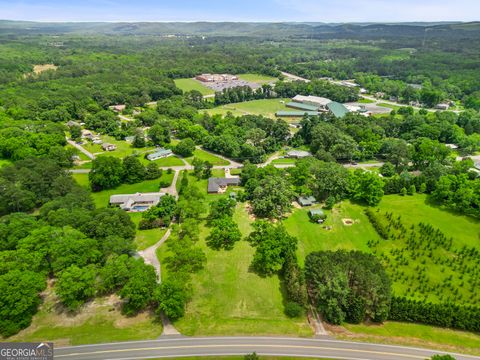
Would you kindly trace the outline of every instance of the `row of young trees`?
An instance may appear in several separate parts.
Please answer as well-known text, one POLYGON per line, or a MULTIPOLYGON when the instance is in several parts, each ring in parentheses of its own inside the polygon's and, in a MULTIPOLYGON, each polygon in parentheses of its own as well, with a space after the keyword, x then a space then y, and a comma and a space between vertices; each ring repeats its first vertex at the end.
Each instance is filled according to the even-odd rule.
POLYGON ((430 303, 423 301, 417 301, 401 297, 392 297, 389 316, 389 320, 420 323, 443 327, 453 328, 467 331, 476 332, 480 331, 480 308, 472 306, 461 306, 449 303, 430 303))

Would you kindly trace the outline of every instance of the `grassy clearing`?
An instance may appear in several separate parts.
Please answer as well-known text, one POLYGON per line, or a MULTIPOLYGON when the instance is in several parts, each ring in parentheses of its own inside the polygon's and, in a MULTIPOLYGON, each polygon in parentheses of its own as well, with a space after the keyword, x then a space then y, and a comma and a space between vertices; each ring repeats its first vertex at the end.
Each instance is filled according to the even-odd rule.
POLYGON ((82 145, 86 150, 94 154, 102 154, 99 156, 112 156, 120 158, 123 158, 130 155, 141 155, 146 153, 155 149, 154 147, 139 148, 133 148, 131 144, 123 140, 117 140, 113 137, 108 135, 99 135, 100 139, 105 143, 108 143, 116 145, 116 149, 112 151, 104 151, 101 145, 92 143, 87 141, 82 145))
MULTIPOLYGON (((199 244, 205 252, 207 259, 206 268, 193 276, 193 300, 188 304, 185 317, 174 324, 184 335, 218 335, 255 334, 260 335, 277 334, 301 336, 310 336, 312 332, 305 319, 288 319, 283 312, 283 298, 281 292, 281 285, 278 277, 263 278, 250 271, 250 264, 255 250, 245 241, 241 241, 235 244, 235 248, 230 251, 216 251, 207 247, 204 240, 210 229, 203 227, 199 244)), ((238 204, 234 217, 245 237, 251 230, 250 224, 252 220, 246 212, 244 204, 238 204)), ((168 256, 167 252, 161 251, 160 256, 168 256)))
POLYGON ((327 218, 324 224, 320 224, 312 223, 308 216, 308 212, 309 208, 295 209, 292 214, 284 223, 289 233, 299 239, 298 250, 299 261, 302 265, 306 256, 313 251, 342 249, 351 250, 357 249, 367 252, 371 252, 366 244, 368 240, 379 238, 363 211, 363 207, 352 203, 347 200, 331 210, 324 210, 327 215, 327 218), (345 218, 352 219, 355 224, 348 226, 344 225, 342 221, 345 218), (324 229, 324 226, 330 226, 331 230, 324 229))
POLYGON ((129 213, 130 217, 137 227, 135 242, 137 250, 143 250, 153 245, 159 241, 163 236, 167 230, 166 228, 159 228, 144 230, 139 230, 138 225, 142 217, 142 213, 129 213))
POLYGON ((63 313, 51 288, 49 288, 45 293, 45 299, 38 312, 34 317, 31 326, 12 337, 8 341, 26 342, 37 341, 53 341, 57 347, 62 346, 134 340, 156 339, 162 334, 162 325, 151 314, 143 313, 133 317, 124 317, 120 311, 120 301, 118 297, 114 296, 99 298, 87 304, 75 315, 63 313))
POLYGON ((270 83, 278 81, 278 79, 274 77, 258 74, 249 73, 245 74, 242 74, 238 75, 239 79, 246 81, 264 84, 266 83, 270 83))
POLYGON ((212 165, 216 165, 220 166, 223 165, 227 165, 230 163, 229 162, 215 155, 201 149, 195 149, 194 154, 193 156, 185 159, 190 165, 192 162, 194 157, 195 157, 203 161, 209 161, 212 165))
POLYGON ((340 333, 339 337, 344 339, 365 341, 379 343, 390 343, 411 346, 417 346, 440 349, 447 351, 471 353, 476 355, 480 354, 480 335, 473 333, 449 329, 417 324, 394 322, 387 322, 382 325, 356 325, 348 324, 343 327, 349 332, 345 333, 340 333))
POLYGON ((255 100, 238 103, 234 103, 218 107, 211 109, 205 111, 211 115, 218 114, 225 115, 229 112, 236 116, 246 115, 250 114, 257 115, 261 115, 272 118, 275 118, 275 113, 282 110, 286 110, 290 109, 285 106, 285 103, 290 101, 290 99, 264 99, 260 100, 255 100))
POLYGON ((185 92, 193 90, 197 90, 198 91, 203 95, 211 95, 215 93, 214 90, 211 89, 205 86, 200 82, 199 81, 194 79, 189 78, 187 79, 178 79, 174 80, 176 87, 180 89, 185 92))
POLYGON ((87 188, 90 188, 89 184, 88 173, 73 173, 72 176, 77 182, 78 184, 87 188))

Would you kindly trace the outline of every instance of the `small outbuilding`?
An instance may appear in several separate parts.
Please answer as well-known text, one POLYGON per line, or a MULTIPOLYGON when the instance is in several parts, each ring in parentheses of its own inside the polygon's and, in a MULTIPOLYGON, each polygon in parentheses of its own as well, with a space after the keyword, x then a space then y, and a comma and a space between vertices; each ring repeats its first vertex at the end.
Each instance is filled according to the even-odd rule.
POLYGON ((108 143, 103 143, 102 145, 102 149, 105 151, 113 151, 117 149, 116 145, 108 143))
POLYGON ((302 207, 311 206, 316 203, 317 203, 317 200, 312 196, 299 196, 297 200, 298 202, 302 207))
POLYGON ((311 220, 320 224, 324 222, 326 218, 326 214, 320 209, 312 209, 310 210, 309 210, 308 214, 311 220))

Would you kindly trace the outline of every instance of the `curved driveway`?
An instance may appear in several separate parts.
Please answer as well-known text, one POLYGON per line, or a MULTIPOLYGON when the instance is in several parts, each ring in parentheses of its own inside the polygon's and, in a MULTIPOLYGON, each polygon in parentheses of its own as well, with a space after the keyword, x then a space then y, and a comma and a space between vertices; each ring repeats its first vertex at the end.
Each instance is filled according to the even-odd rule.
MULTIPOLYGON (((280 356, 319 357, 341 359, 364 360, 421 360, 429 358, 433 355, 445 352, 424 349, 407 347, 322 339, 289 338, 281 337, 207 337, 203 338, 189 337, 166 337, 158 340, 103 344, 59 348, 55 350, 55 358, 69 360, 95 360, 112 359, 125 360, 172 357, 239 355, 255 352, 260 355, 280 356)), ((480 357, 457 354, 452 354, 458 360, 480 360, 480 357)))

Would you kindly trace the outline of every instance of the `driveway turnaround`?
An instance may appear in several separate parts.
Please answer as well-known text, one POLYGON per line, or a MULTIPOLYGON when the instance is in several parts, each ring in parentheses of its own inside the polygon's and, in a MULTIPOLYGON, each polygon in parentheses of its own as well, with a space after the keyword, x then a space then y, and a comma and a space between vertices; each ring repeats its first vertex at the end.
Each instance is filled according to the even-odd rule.
MULTIPOLYGON (((427 359, 436 354, 445 354, 445 352, 416 348, 368 343, 363 343, 323 339, 292 338, 284 337, 167 337, 157 340, 90 345, 67 347, 55 349, 55 358, 67 360, 98 360, 109 359, 126 360, 156 358, 170 358, 190 356, 216 356, 239 355, 255 352, 260 355, 279 356, 318 357, 355 360, 422 360, 427 359)), ((458 360, 480 360, 480 357, 457 354, 451 354, 458 360)))

